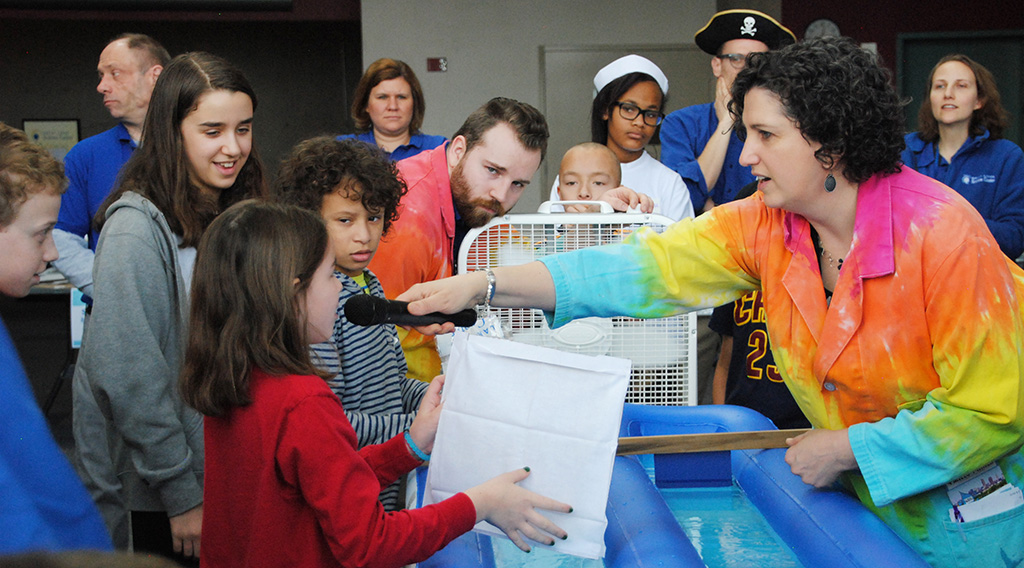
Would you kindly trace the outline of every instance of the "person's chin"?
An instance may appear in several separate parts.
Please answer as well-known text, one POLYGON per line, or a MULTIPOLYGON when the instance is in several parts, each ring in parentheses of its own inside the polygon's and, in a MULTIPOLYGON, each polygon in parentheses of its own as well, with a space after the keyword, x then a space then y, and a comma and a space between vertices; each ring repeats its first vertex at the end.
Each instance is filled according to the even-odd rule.
POLYGON ((497 216, 494 213, 487 209, 475 208, 472 214, 466 217, 465 218, 466 225, 471 228, 478 228, 484 226, 494 218, 497 216))
POLYGON ((0 294, 15 298, 20 298, 27 297, 30 293, 33 285, 39 282, 38 277, 33 277, 32 281, 20 283, 12 289, 10 288, 0 288, 0 294))
POLYGON ((787 209, 785 200, 781 199, 774 195, 764 194, 763 201, 765 205, 770 208, 781 209, 787 209))
POLYGON ((398 135, 408 131, 409 124, 402 121, 397 121, 385 120, 379 125, 378 130, 389 135, 398 135))

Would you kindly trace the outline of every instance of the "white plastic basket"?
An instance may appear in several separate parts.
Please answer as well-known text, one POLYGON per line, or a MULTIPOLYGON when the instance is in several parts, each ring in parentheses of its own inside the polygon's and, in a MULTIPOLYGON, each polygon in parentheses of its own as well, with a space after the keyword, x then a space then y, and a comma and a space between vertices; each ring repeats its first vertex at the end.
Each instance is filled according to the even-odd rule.
MULTIPOLYGON (((505 330, 512 340, 578 353, 620 357, 632 360, 632 374, 626 402, 653 405, 673 406, 696 405, 696 317, 693 313, 659 319, 613 318, 583 318, 552 331, 540 310, 492 308, 491 313, 500 317, 505 330)), ((664 216, 638 213, 550 213, 552 203, 541 204, 541 213, 506 215, 468 233, 459 251, 459 273, 496 267, 523 264, 548 255, 596 245, 616 243, 643 226, 661 232, 674 221, 664 216)))

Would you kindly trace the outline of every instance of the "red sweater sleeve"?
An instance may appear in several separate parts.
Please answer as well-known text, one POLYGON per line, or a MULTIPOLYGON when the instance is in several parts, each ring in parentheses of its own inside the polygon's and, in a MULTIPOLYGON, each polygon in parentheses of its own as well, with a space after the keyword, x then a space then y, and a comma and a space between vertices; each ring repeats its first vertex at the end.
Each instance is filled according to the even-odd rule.
POLYGON ((359 455, 375 473, 382 489, 388 486, 401 476, 411 471, 420 465, 421 461, 413 456, 407 448, 403 433, 395 436, 389 440, 380 444, 370 445, 364 447, 358 451, 359 455))
POLYGON ((298 489, 302 498, 314 511, 332 552, 343 566, 364 567, 398 567, 425 559, 455 538, 473 527, 476 515, 474 505, 464 493, 440 503, 420 509, 385 513, 377 498, 381 487, 417 465, 419 461, 409 455, 401 435, 380 445, 367 447, 357 453, 355 434, 334 397, 325 394, 302 399, 287 413, 275 453, 279 470, 286 483, 298 489))

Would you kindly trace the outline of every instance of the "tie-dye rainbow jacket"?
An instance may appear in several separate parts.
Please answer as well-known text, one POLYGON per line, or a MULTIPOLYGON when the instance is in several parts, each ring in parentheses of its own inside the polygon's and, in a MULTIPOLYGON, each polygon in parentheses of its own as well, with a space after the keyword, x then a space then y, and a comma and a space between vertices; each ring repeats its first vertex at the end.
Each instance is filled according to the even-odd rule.
MULTIPOLYGON (((387 298, 394 298, 415 284, 452 276, 454 261, 455 214, 450 185, 445 143, 435 148, 398 162, 397 167, 409 190, 399 204, 399 217, 382 240, 368 268, 379 278, 387 298)), ((409 377, 428 382, 441 373, 441 362, 434 337, 422 335, 416 331, 397 328, 406 359, 409 377)))
POLYGON ((861 499, 934 565, 1002 566, 1006 558, 1024 561, 1024 506, 975 523, 951 523, 945 483, 997 460, 1010 483, 1024 489, 1024 395, 1022 391, 1024 326, 1024 273, 1002 254, 981 217, 958 193, 905 167, 900 174, 873 177, 860 185, 853 242, 828 305, 808 222, 801 216, 765 206, 760 195, 717 207, 697 219, 680 221, 661 235, 643 229, 623 243, 543 258, 556 284, 556 310, 548 316, 556 327, 578 317, 621 315, 656 317, 730 302, 750 289, 762 288, 775 361, 799 405, 815 428, 846 429, 860 469, 844 477, 861 499), (958 555, 966 555, 968 564, 949 563, 958 555), (991 542, 1007 544, 997 550, 991 542))

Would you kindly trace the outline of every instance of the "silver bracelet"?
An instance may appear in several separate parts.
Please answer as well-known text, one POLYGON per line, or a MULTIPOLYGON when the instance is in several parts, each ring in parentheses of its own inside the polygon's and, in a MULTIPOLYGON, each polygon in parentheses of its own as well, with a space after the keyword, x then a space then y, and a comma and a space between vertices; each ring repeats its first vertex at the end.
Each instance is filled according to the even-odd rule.
POLYGON ((484 271, 487 282, 487 288, 483 310, 487 313, 490 309, 490 304, 494 296, 496 288, 496 280, 492 269, 486 268, 484 271))

